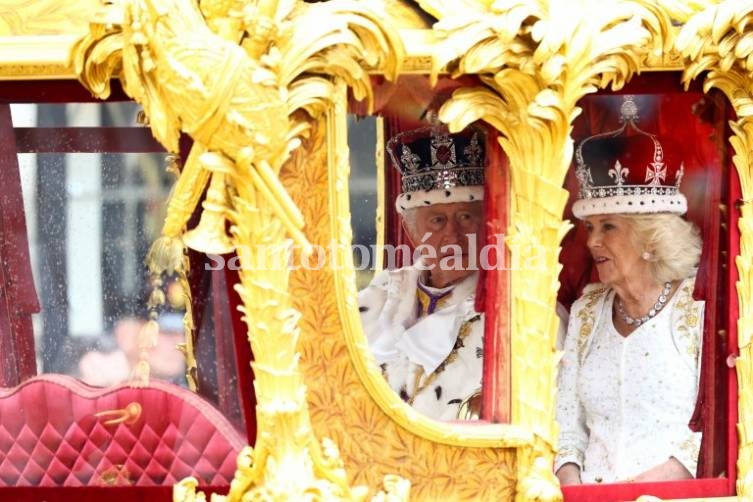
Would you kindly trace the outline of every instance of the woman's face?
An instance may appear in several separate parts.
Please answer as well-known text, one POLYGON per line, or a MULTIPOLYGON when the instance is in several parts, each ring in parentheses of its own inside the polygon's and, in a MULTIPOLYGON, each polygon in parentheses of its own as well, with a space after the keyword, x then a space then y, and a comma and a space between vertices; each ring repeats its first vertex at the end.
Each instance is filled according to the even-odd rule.
POLYGON ((641 258, 641 253, 636 250, 630 237, 630 224, 627 219, 618 215, 593 215, 585 218, 584 222, 588 235, 587 244, 596 265, 600 281, 610 287, 623 284, 627 281, 640 279, 650 272, 648 262, 641 258))

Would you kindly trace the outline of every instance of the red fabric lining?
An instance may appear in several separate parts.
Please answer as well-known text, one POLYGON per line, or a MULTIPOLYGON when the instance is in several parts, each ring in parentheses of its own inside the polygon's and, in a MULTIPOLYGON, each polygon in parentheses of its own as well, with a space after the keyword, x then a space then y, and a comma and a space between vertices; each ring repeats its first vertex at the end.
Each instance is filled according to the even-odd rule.
POLYGON ((598 484, 567 486, 563 487, 564 502, 595 502, 618 501, 632 501, 641 496, 647 495, 662 498, 680 498, 713 497, 722 497, 731 494, 727 489, 727 480, 720 478, 713 479, 701 479, 685 481, 677 481, 653 483, 628 483, 598 484))
POLYGON ((235 353, 235 362, 238 373, 238 387, 241 393, 242 410, 245 421, 247 438, 251 445, 256 443, 257 425, 255 410, 257 402, 254 390, 254 374, 251 364, 254 359, 249 340, 249 328, 244 319, 243 314, 239 308, 242 304, 240 295, 234 286, 240 283, 238 272, 230 267, 224 267, 224 283, 221 283, 226 289, 230 307, 229 319, 232 327, 231 333, 234 341, 235 353))
POLYGON ((26 381, 17 387, 0 390, 0 486, 162 485, 175 483, 188 476, 195 476, 202 485, 228 485, 233 477, 237 455, 247 442, 220 413, 206 401, 187 390, 164 382, 152 381, 149 387, 134 388, 123 385, 106 389, 89 386, 66 375, 42 375, 26 381), (122 409, 132 402, 139 403, 143 409, 139 419, 133 424, 107 425, 104 418, 94 416, 99 411, 122 409))
POLYGON ((40 311, 40 308, 32 275, 29 257, 26 223, 17 154, 9 105, 0 103, 0 136, 3 140, 0 144, 0 163, 3 181, 0 185, 0 256, 2 260, 0 267, 0 352, 2 359, 0 366, 0 386, 9 386, 16 385, 24 379, 36 374, 36 358, 31 315, 40 311))
POLYGON ((509 423, 511 411, 510 319, 509 318, 509 272, 506 267, 509 257, 503 242, 497 242, 496 234, 505 234, 507 230, 509 201, 508 186, 509 168, 507 158, 498 145, 498 135, 492 133, 487 141, 488 166, 486 170, 485 203, 486 224, 483 237, 479 242, 499 250, 502 254, 489 253, 490 270, 481 270, 476 301, 476 310, 486 312, 485 322, 483 384, 481 418, 496 423, 509 423), (490 267, 502 267, 498 270, 490 267))

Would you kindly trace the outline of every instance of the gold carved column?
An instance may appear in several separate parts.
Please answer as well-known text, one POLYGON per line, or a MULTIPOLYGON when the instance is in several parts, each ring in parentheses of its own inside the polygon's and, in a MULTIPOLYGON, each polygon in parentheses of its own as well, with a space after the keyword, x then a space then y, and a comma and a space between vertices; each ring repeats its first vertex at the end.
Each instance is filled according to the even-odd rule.
MULTIPOLYGON (((336 99, 340 103, 347 84, 357 99, 372 99, 368 68, 395 77, 403 54, 399 38, 362 2, 343 1, 312 4, 302 2, 267 0, 256 1, 125 0, 100 11, 89 32, 74 48, 73 59, 78 77, 97 97, 108 97, 110 78, 119 78, 126 93, 143 106, 154 136, 171 152, 177 152, 180 133, 188 134, 195 140, 170 200, 162 236, 148 257, 153 271, 180 269, 185 245, 204 252, 228 252, 234 249, 241 262, 239 293, 254 359, 258 430, 257 443, 240 454, 236 476, 225 500, 322 498, 361 499, 367 494, 365 488, 351 489, 336 445, 325 438, 320 444, 312 429, 298 350, 300 312, 292 306, 287 258, 295 244, 304 260, 313 251, 303 230, 305 219, 280 180, 280 171, 307 134, 318 134, 319 120, 327 115, 336 99), (202 225, 186 233, 186 223, 196 209, 207 182, 210 188, 203 206, 202 225), (225 235, 226 220, 231 226, 225 235)), ((175 500, 191 500, 204 495, 195 493, 195 480, 188 479, 175 487, 175 500)), ((393 480, 389 487, 399 493, 401 485, 393 480)), ((305 162, 293 166, 305 170, 305 162)))
POLYGON ((516 500, 561 500, 560 488, 551 468, 558 433, 554 416, 556 367, 559 356, 554 349, 558 320, 555 309, 560 267, 558 260, 559 243, 570 225, 561 218, 569 194, 562 187, 573 154, 572 123, 580 112, 576 102, 584 96, 606 86, 620 89, 637 69, 652 41, 660 50, 667 41, 671 21, 653 1, 598 2, 525 1, 498 3, 464 1, 420 0, 422 7, 440 20, 434 27, 440 41, 435 48, 434 73, 446 67, 455 74, 479 74, 482 87, 458 90, 440 112, 440 118, 456 131, 481 118, 501 132, 500 145, 509 158, 512 186, 506 244, 516 268, 510 269, 511 285, 512 423, 530 428, 535 438, 530 446, 518 448, 518 474, 516 500))

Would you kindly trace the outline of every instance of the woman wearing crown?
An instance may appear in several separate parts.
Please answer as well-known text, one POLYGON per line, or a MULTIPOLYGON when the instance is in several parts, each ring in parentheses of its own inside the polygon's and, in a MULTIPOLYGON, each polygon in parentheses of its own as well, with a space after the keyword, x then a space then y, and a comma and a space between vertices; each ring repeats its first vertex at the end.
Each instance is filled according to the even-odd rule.
POLYGON ((698 389, 704 303, 692 300, 696 270, 702 245, 696 227, 682 217, 688 209, 685 197, 678 191, 684 169, 675 152, 665 148, 656 136, 643 132, 635 124, 637 113, 633 101, 627 98, 622 108, 623 126, 618 130, 587 138, 576 150, 576 174, 582 189, 572 211, 584 224, 588 233, 587 245, 599 275, 600 284, 589 285, 572 307, 558 380, 557 418, 560 428, 558 454, 555 460, 555 472, 562 484, 632 481, 641 482, 689 478, 695 475, 701 436, 687 427, 694 410, 698 389))

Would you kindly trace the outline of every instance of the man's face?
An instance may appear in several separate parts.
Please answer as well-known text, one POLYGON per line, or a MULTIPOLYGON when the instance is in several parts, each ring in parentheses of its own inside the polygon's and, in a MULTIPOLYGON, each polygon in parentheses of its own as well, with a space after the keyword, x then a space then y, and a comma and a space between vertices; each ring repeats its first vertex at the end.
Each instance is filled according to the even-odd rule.
POLYGON ((424 263, 428 269, 431 286, 443 287, 457 282, 471 275, 478 267, 480 251, 478 237, 484 221, 482 201, 476 202, 463 202, 433 205, 414 209, 414 214, 403 220, 404 227, 414 247, 423 246, 424 263), (469 252, 476 255, 469 260, 469 252), (473 268, 469 270, 469 262, 473 268))

